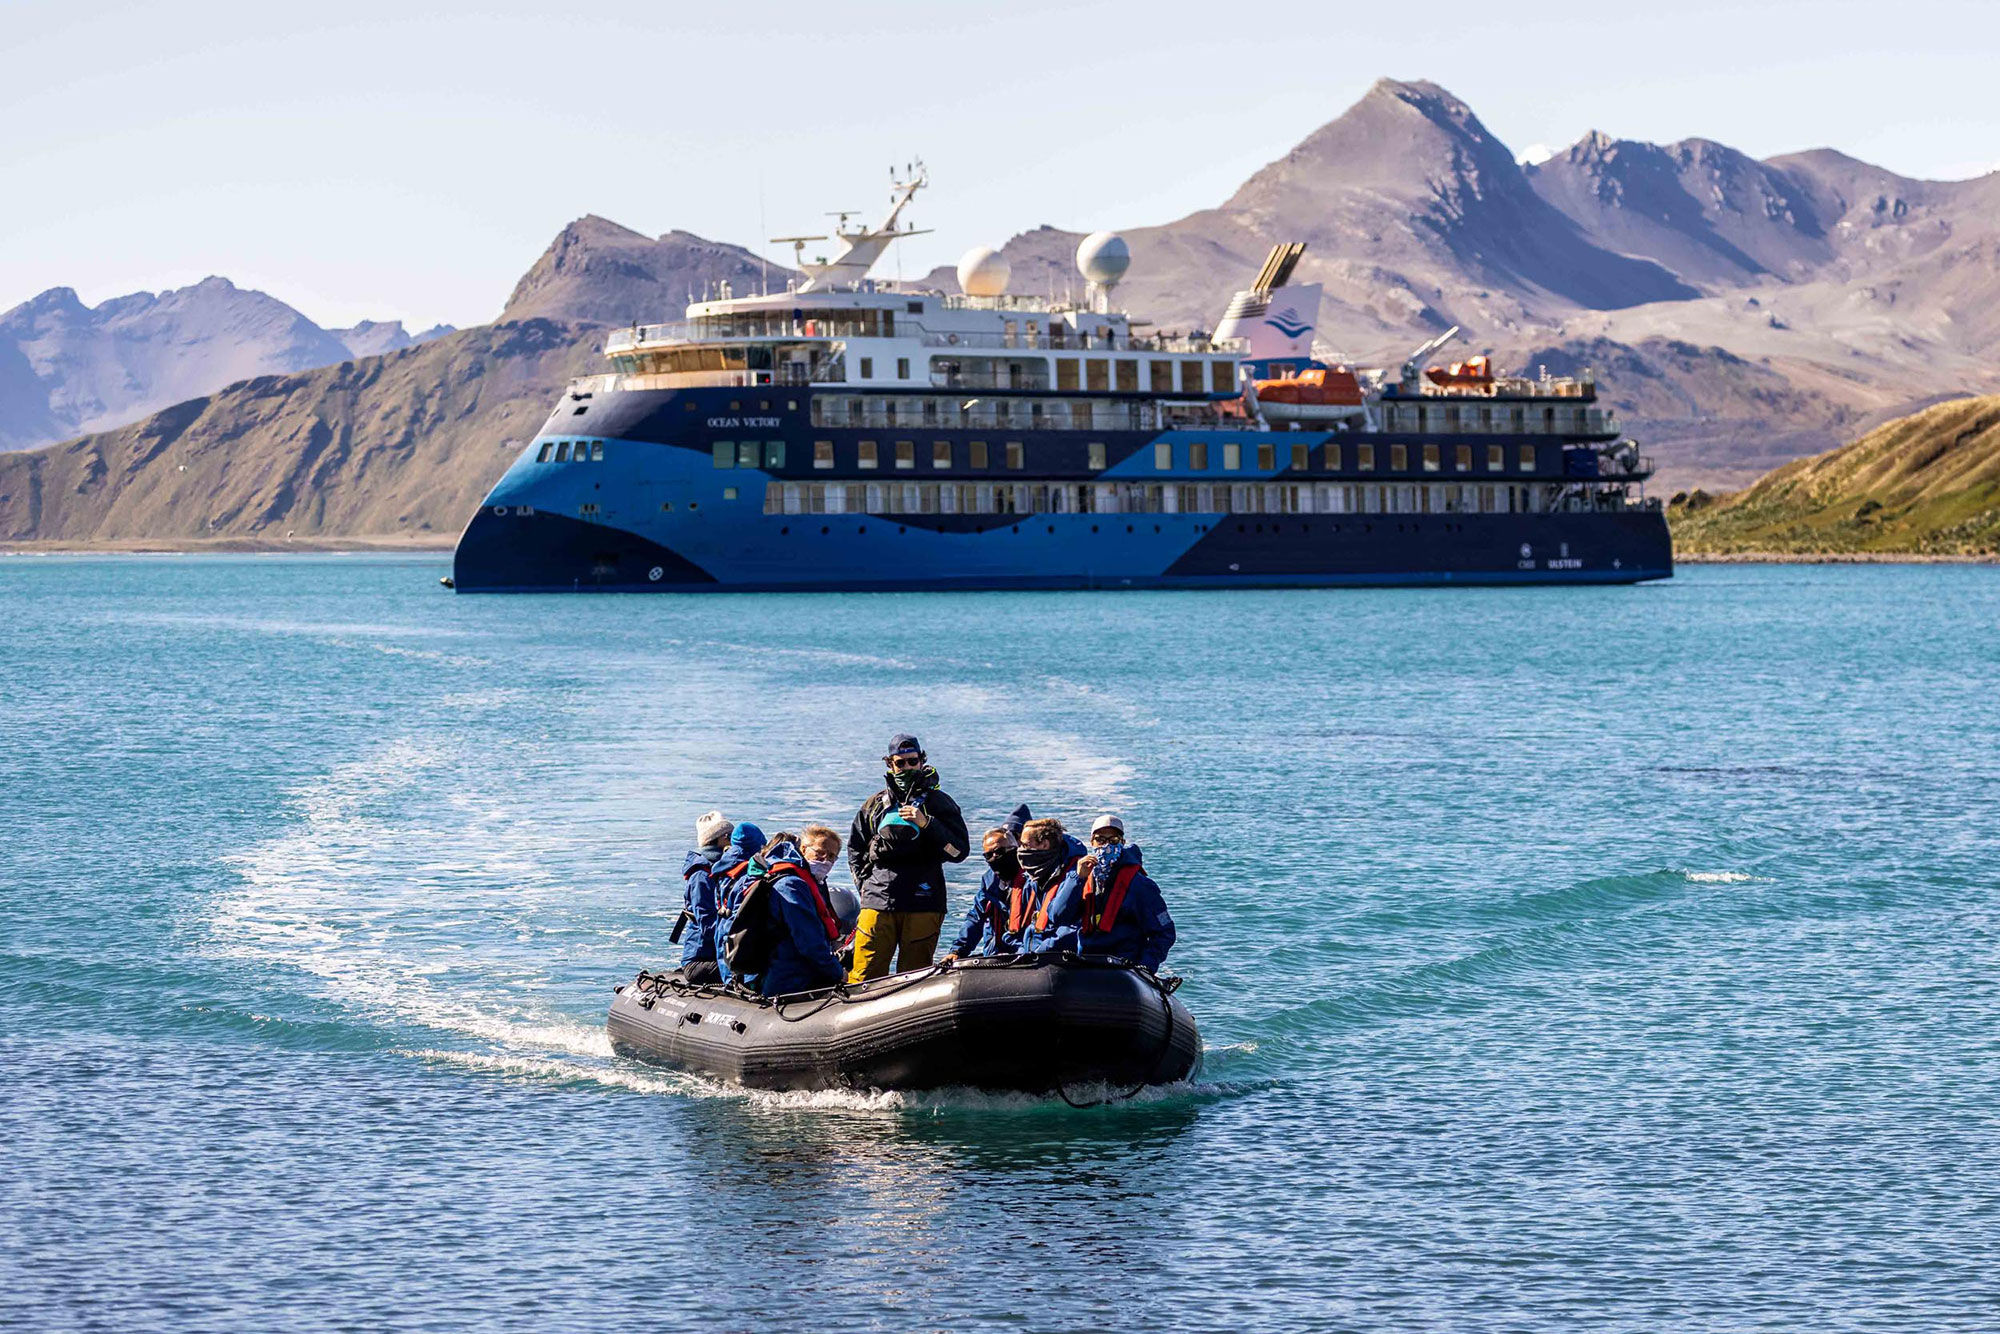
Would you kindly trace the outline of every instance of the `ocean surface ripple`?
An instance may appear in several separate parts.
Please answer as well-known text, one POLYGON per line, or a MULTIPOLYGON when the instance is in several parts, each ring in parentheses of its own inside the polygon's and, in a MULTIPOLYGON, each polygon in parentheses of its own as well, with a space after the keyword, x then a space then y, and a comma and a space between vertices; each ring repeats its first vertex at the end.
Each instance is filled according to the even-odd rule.
POLYGON ((434 558, 183 558, 0 560, 0 1326, 124 1330, 604 1328, 619 1320, 722 1329, 1995 1329, 2000 1313, 2000 572, 1975 567, 1697 568, 1643 589, 454 599, 434 558), (1205 1061, 1193 1082, 1084 1112, 1047 1099, 975 1093, 754 1095, 616 1058, 601 1027, 612 985, 665 958, 680 859, 697 812, 844 826, 878 779, 881 743, 915 730, 978 830, 1019 801, 1072 820, 1119 809, 1168 895, 1205 1061))

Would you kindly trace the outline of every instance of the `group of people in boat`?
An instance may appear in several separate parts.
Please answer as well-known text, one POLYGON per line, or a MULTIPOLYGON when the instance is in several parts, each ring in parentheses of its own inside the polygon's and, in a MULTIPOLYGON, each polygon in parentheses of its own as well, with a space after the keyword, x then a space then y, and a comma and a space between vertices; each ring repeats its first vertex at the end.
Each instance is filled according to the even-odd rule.
MULTIPOLYGON (((764 995, 781 995, 932 967, 947 912, 945 867, 969 856, 967 824, 914 735, 897 734, 884 756, 885 786, 860 807, 844 844, 855 890, 830 885, 843 846, 840 833, 822 824, 766 836, 760 826, 712 811, 696 820, 696 847, 685 860, 683 907, 672 938, 682 943, 681 974, 696 984, 733 984, 764 995)), ((1118 815, 1099 815, 1085 844, 1054 819, 1036 819, 1024 804, 981 839, 987 870, 944 963, 965 957, 1050 952, 1116 958, 1156 972, 1177 939, 1172 916, 1118 815)))

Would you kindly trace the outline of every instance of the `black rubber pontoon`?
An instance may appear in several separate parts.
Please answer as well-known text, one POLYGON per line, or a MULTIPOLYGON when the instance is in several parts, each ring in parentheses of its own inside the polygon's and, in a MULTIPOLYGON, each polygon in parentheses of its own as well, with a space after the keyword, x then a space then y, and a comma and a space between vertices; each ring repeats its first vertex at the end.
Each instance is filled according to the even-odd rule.
POLYGON ((1122 963, 1036 954, 1017 958, 976 958, 854 986, 765 999, 715 987, 691 987, 678 973, 646 974, 619 990, 607 1022, 612 1047, 622 1055, 756 1088, 780 1090, 974 1088, 1042 1093, 1092 1083, 1135 1088, 1184 1080, 1195 1068, 1200 1050, 1198 1031, 1188 1010, 1152 975, 1122 963))

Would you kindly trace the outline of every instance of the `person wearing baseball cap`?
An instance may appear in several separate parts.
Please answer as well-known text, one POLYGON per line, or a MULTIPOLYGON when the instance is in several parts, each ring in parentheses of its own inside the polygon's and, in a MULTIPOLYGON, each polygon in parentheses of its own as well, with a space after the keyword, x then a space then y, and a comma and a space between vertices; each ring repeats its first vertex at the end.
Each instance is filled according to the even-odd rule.
POLYGON ((696 847, 687 854, 683 867, 684 903, 669 940, 682 943, 681 971, 689 982, 699 984, 719 982, 716 935, 717 905, 714 869, 731 837, 733 823, 719 811, 709 811, 695 821, 696 847))
POLYGON ((1119 816, 1106 813, 1092 822, 1089 854, 1077 864, 1075 875, 1064 882, 1048 914, 1057 927, 1053 940, 1042 948, 1094 957, 1117 958, 1155 972, 1163 964, 1178 935, 1158 886, 1145 871, 1140 847, 1126 842, 1125 824, 1119 816))
POLYGON ((855 818, 847 843, 850 867, 862 905, 848 981, 855 984, 887 975, 892 969, 902 973, 931 965, 946 910, 945 863, 963 862, 969 851, 969 834, 959 805, 939 787, 939 779, 916 736, 899 733, 891 739, 884 756, 886 786, 868 799, 855 818))

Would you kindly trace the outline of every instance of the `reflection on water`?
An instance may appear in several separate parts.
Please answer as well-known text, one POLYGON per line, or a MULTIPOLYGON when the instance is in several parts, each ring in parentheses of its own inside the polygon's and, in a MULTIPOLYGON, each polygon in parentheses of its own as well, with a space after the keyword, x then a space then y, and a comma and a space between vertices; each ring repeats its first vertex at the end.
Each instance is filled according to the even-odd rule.
POLYGON ((593 1328, 634 1321, 733 1328, 1803 1328, 1828 1323, 1976 1329, 1991 1306, 2000 1134, 1987 1036, 2000 991, 1991 953, 1994 625, 2000 586, 1990 570, 1696 571, 1649 589, 918 597, 450 598, 424 561, 180 560, 1 564, 0 697, 0 1064, 0 1270, 12 1314, 33 1328, 593 1328), (775 825, 844 824, 877 781, 883 740, 919 733, 976 829, 1021 801, 1076 822, 1115 806, 1161 878, 1182 935, 1172 961, 1208 1048, 1196 1081, 1102 1108, 979 1093, 751 1094, 614 1057, 602 1029, 611 986, 662 960, 686 830, 710 806, 775 825))

